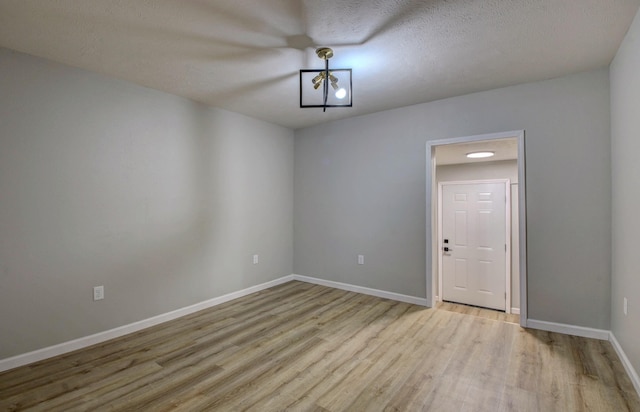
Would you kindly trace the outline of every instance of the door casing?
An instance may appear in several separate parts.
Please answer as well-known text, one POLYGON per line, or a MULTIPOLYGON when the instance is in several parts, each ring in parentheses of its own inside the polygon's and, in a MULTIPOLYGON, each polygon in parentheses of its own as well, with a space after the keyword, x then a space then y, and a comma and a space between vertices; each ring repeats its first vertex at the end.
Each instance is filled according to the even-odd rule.
POLYGON ((528 319, 527 296, 527 264, 526 221, 526 197, 525 130, 510 131, 426 141, 426 241, 427 246, 425 252, 426 276, 426 302, 428 307, 434 307, 436 291, 435 284, 437 269, 437 263, 433 259, 438 250, 438 242, 436 205, 437 197, 435 179, 435 147, 442 145, 484 141, 498 139, 513 138, 517 139, 518 151, 518 182, 519 186, 518 195, 519 247, 520 297, 520 325, 526 328, 528 319))

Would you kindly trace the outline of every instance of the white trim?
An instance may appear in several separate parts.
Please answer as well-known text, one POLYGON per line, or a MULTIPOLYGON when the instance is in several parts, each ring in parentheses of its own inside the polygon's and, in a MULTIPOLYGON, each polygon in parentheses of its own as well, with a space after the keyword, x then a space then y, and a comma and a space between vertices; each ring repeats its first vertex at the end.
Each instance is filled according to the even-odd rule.
POLYGON ((511 201, 512 203, 511 194, 511 180, 506 178, 505 189, 505 223, 506 227, 505 240, 505 255, 506 265, 505 269, 506 283, 506 314, 512 314, 511 308, 512 300, 511 292, 512 286, 511 282, 513 274, 512 273, 512 264, 511 260, 512 252, 512 228, 511 201))
POLYGON ((638 374, 629 360, 615 336, 612 331, 609 331, 609 340, 614 348, 623 365, 639 396, 640 396, 640 378, 638 374))
POLYGON ((426 231, 427 247, 425 252, 427 305, 432 306, 437 292, 434 287, 436 281, 433 257, 437 250, 437 234, 433 229, 437 216, 434 215, 436 193, 435 192, 435 147, 442 145, 510 138, 516 138, 518 143, 518 188, 519 240, 520 290, 520 324, 523 328, 528 326, 527 297, 527 268, 526 201, 525 147, 525 130, 512 131, 426 141, 426 231))
POLYGON ((318 278, 293 274, 293 280, 296 280, 319 285, 358 293, 404 302, 423 306, 427 306, 427 299, 423 298, 406 295, 375 289, 339 282, 321 279, 318 278))
POLYGON ((512 307, 511 309, 511 313, 516 315, 520 315, 520 308, 512 307))
POLYGON ((527 326, 529 328, 547 331, 576 336, 604 340, 609 340, 610 331, 606 330, 592 328, 572 325, 544 321, 531 319, 528 319, 527 326))
POLYGON ((511 279, 512 275, 511 270, 511 179, 480 179, 478 180, 450 181, 444 181, 438 182, 437 209, 437 245, 438 265, 437 269, 438 275, 438 292, 439 296, 443 296, 443 271, 442 252, 444 245, 442 242, 443 236, 442 232, 443 222, 443 192, 444 186, 455 185, 497 184, 501 183, 504 184, 505 196, 505 211, 504 215, 505 223, 504 243, 505 247, 505 314, 511 314, 511 279))
MULTIPOLYGON (((272 287, 295 280, 378 297, 425 306, 427 306, 427 299, 349 284, 300 275, 292 274, 267 282, 166 313, 126 325, 41 349, 12 357, 0 360, 0 373, 8 370, 83 348, 132 333, 205 309, 272 287)), ((529 319, 528 326, 532 328, 554 332, 610 341, 621 361, 636 390, 640 396, 640 378, 627 357, 619 343, 611 331, 583 327, 529 319)), ((512 307, 512 313, 518 314, 520 309, 512 307)))
POLYGON ((443 275, 442 271, 443 263, 443 227, 443 203, 443 187, 442 182, 438 182, 437 197, 436 201, 437 203, 437 238, 436 242, 437 246, 437 273, 438 285, 437 292, 439 296, 443 299, 443 275))
POLYGON ((426 240, 427 244, 425 252, 426 282, 426 298, 428 307, 433 307, 439 299, 442 299, 442 292, 434 287, 437 279, 433 275, 437 268, 438 263, 434 263, 433 256, 439 256, 437 247, 439 235, 436 230, 433 230, 433 225, 437 220, 437 211, 433 211, 435 205, 434 203, 438 197, 435 186, 436 168, 435 146, 432 146, 428 141, 426 147, 426 200, 425 204, 426 216, 426 240), (440 298, 435 298, 437 294, 440 298))
POLYGON ((522 129, 518 135, 518 159, 517 163, 518 167, 518 211, 519 243, 519 273, 520 277, 519 281, 520 291, 520 324, 523 328, 528 326, 528 305, 527 282, 527 247, 526 194, 526 171, 525 164, 526 160, 525 151, 525 133, 522 129))
POLYGON ((288 275, 280 278, 198 303, 149 318, 94 334, 22 354, 0 360, 0 372, 80 349, 125 335, 205 309, 287 282, 294 280, 294 275, 288 275))

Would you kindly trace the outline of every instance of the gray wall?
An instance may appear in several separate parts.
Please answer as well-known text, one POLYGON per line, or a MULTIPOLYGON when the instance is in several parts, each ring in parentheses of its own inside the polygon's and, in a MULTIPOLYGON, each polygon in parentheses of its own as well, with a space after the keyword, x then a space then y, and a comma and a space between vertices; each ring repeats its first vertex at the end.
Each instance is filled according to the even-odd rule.
POLYGON ((640 152, 639 132, 640 128, 639 106, 640 96, 640 11, 636 17, 611 66, 610 78, 611 84, 611 125, 612 147, 612 229, 613 233, 612 246, 613 262, 611 312, 612 316, 611 327, 613 332, 636 371, 640 371, 640 244, 639 236, 640 230, 639 206, 640 202, 640 162, 637 157, 640 152), (628 316, 623 315, 623 297, 628 298, 628 316))
MULTIPOLYGON (((510 179, 511 208, 510 211, 511 217, 511 308, 520 309, 520 299, 519 242, 518 209, 518 167, 517 160, 505 160, 503 161, 492 161, 463 164, 442 165, 437 167, 435 177, 436 183, 451 181, 456 181, 490 179, 510 179)), ((437 276, 433 276, 436 278, 435 287, 438 291, 438 286, 437 276)), ((437 263, 436 255, 437 248, 434 248, 434 258, 437 263)))
POLYGON ((294 178, 294 273, 416 296, 425 297, 425 163, 425 142, 429 140, 522 129, 526 130, 529 318, 609 330, 610 306, 611 231, 609 82, 607 68, 550 80, 498 89, 334 122, 296 131, 294 178), (365 255, 365 265, 357 265, 356 256, 360 253, 365 255))
MULTIPOLYGON (((634 225, 614 221, 614 239, 626 255, 615 267, 613 301, 610 288, 611 246, 611 165, 609 107, 609 72, 605 69, 458 97, 331 123, 294 132, 273 125, 95 74, 0 49, 0 331, 0 359, 129 323, 293 273, 425 297, 425 144, 428 140, 520 129, 526 130, 529 285, 529 318, 608 329, 612 304, 614 308, 613 328, 638 368, 637 335, 627 325, 637 321, 638 282, 632 279, 634 225), (622 290, 630 300, 630 315, 624 319, 616 315, 622 290), (104 284, 106 300, 92 302, 91 287, 104 284), (356 254, 365 254, 365 265, 356 265, 356 254), (250 264, 253 253, 260 253, 260 265, 250 264)), ((612 96, 614 145, 614 203, 617 214, 633 217, 630 205, 639 197, 631 179, 639 173, 628 152, 637 145, 630 132, 635 124, 631 102, 637 99, 638 48, 636 23, 617 59, 611 78, 617 90, 612 96)))
POLYGON ((267 281, 292 273, 293 131, 233 113, 208 108, 174 96, 6 50, 0 49, 0 359, 140 320, 267 281), (92 302, 92 286, 105 285, 105 301, 92 302), (260 264, 253 265, 250 257, 260 253, 260 264))

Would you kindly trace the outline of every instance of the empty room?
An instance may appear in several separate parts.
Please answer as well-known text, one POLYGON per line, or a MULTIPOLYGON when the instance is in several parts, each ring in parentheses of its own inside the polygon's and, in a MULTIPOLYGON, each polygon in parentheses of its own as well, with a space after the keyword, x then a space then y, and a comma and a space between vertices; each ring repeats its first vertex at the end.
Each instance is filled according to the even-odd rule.
POLYGON ((640 152, 640 0, 419 0, 296 0, 74 1, 0 0, 0 411, 123 411, 640 411, 640 222, 640 165, 634 153, 640 152))

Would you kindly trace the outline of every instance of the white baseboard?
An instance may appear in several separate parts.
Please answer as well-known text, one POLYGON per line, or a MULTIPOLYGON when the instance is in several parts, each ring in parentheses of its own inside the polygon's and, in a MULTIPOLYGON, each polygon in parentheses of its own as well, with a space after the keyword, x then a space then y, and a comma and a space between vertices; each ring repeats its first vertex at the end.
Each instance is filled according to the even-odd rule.
POLYGON ((128 334, 208 308, 287 282, 294 280, 294 275, 288 275, 283 277, 201 302, 182 308, 146 319, 112 329, 37 350, 0 360, 0 372, 80 349, 128 334))
POLYGON ((427 306, 427 299, 423 298, 406 295, 375 289, 355 285, 332 281, 306 276, 293 274, 293 279, 296 280, 319 285, 358 293, 394 300, 418 305, 427 306))
POLYGON ((598 329, 558 323, 543 321, 532 319, 527 319, 526 325, 529 328, 571 335, 602 340, 609 340, 609 336, 610 332, 607 330, 598 329))
MULTIPOLYGON (((258 285, 211 299, 186 307, 126 325, 34 351, 0 360, 0 372, 80 349, 131 333, 205 309, 284 283, 295 280, 334 288, 423 306, 427 306, 427 299, 349 284, 300 275, 292 274, 258 285)), ((636 390, 640 395, 640 379, 612 332, 608 331, 571 325, 528 319, 527 326, 536 329, 610 341, 621 360, 636 390)), ((513 308, 511 313, 519 313, 519 308, 513 308)))
POLYGON ((629 360, 616 338, 614 334, 610 330, 609 335, 609 340, 614 348, 622 363, 639 396, 640 396, 640 378, 637 372, 629 360))

